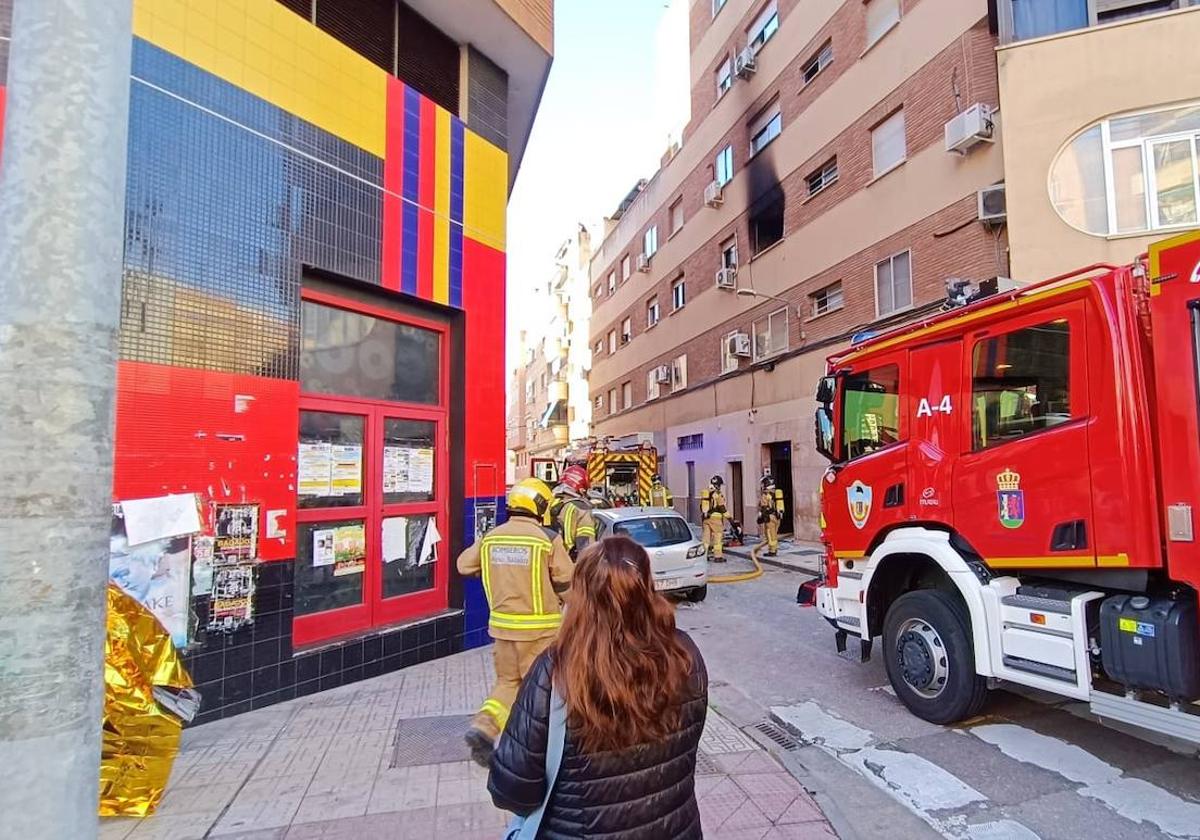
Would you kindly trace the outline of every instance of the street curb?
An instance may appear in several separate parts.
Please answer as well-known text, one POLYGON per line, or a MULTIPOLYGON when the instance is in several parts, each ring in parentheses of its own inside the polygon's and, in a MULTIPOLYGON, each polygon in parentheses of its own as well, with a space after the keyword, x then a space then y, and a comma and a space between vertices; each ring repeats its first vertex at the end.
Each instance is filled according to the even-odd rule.
POLYGON ((780 560, 776 558, 765 557, 758 554, 758 561, 762 564, 802 574, 809 575, 813 577, 817 577, 817 572, 806 569, 799 568, 796 566, 780 560))

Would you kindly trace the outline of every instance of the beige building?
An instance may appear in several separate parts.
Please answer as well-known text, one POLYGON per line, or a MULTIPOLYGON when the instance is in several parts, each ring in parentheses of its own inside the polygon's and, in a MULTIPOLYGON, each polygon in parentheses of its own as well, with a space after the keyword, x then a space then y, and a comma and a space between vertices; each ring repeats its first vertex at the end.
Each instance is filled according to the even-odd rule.
POLYGON ((1055 275, 1095 263, 1127 263, 1146 250, 1148 243, 1197 225, 1200 118, 1200 8, 1187 8, 1189 2, 1130 2, 1126 0, 1079 0, 1054 4, 1074 13, 1055 20, 1013 17, 1013 0, 1000 0, 1002 46, 997 52, 1004 135, 1004 164, 1013 277, 1031 280, 1055 275))
POLYGON ((511 470, 510 481, 531 475, 531 466, 538 459, 550 458, 560 462, 568 444, 591 436, 592 410, 587 378, 593 361, 588 338, 591 310, 589 269, 592 256, 591 234, 585 225, 579 224, 574 234, 563 242, 554 255, 550 278, 539 291, 548 303, 543 321, 521 332, 518 363, 511 376, 509 390, 508 443, 511 470))
POLYGON ((985 281, 1008 274, 1007 239, 1001 216, 980 218, 979 196, 1004 180, 995 54, 997 21, 984 0, 694 0, 689 9, 691 120, 678 147, 633 199, 597 249, 592 262, 592 392, 597 436, 650 432, 664 458, 665 476, 680 506, 695 515, 698 495, 715 473, 724 477, 732 509, 753 532, 759 476, 770 469, 791 505, 783 527, 809 539, 817 534, 818 487, 826 462, 812 450, 813 393, 826 356, 862 330, 876 330, 941 309, 948 279, 985 281))

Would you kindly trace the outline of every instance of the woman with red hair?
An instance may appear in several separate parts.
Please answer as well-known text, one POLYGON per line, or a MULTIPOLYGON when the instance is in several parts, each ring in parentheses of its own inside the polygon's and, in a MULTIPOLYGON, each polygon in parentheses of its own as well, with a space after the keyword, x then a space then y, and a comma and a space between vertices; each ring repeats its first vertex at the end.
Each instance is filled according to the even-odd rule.
POLYGON ((689 840, 703 837, 693 786, 696 758, 707 710, 707 674, 701 655, 689 637, 675 627, 674 606, 654 590, 649 558, 642 547, 626 537, 609 537, 586 548, 578 558, 563 622, 556 642, 535 662, 525 679, 491 763, 489 789, 497 807, 525 816, 541 809, 539 839, 602 837, 626 840, 689 840), (548 752, 555 752, 550 734, 552 706, 566 713, 561 759, 552 757, 552 784, 547 785, 548 752))

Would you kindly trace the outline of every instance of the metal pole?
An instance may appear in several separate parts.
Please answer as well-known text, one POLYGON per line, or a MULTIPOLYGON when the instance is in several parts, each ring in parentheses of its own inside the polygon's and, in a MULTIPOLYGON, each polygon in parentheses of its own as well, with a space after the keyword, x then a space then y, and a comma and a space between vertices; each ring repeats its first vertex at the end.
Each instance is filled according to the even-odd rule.
POLYGON ((116 342, 120 297, 131 50, 131 0, 15 0, 5 130, 0 156, 0 503, 0 818, 5 836, 42 840, 86 840, 97 836, 98 775, 112 469, 116 342))

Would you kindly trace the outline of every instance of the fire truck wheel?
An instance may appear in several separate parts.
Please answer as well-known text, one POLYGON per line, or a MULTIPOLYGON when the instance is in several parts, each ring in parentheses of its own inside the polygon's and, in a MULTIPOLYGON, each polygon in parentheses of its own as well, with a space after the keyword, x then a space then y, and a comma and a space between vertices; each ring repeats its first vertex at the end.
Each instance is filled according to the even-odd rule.
POLYGON ((976 674, 968 619, 963 605, 955 595, 937 590, 917 590, 902 595, 893 603, 885 618, 883 634, 886 667, 891 684, 902 701, 915 715, 935 724, 948 724, 976 715, 987 697, 987 680, 976 674))

